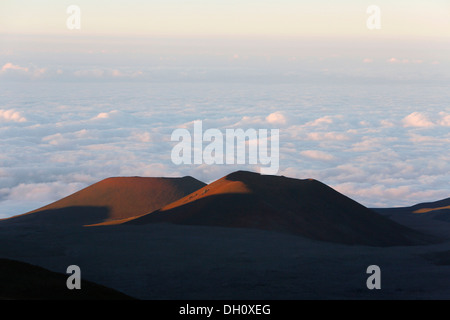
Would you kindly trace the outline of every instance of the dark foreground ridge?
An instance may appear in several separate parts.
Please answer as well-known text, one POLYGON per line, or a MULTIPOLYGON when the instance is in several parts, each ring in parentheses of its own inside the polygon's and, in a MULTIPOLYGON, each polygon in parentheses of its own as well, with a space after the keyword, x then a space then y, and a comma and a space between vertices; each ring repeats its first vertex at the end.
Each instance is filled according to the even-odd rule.
POLYGON ((6 259, 0 259, 0 300, 98 300, 129 300, 134 299, 127 295, 104 286, 93 283, 89 281, 81 280, 81 290, 68 290, 66 286, 66 282, 68 275, 47 270, 41 267, 22 262, 6 259))

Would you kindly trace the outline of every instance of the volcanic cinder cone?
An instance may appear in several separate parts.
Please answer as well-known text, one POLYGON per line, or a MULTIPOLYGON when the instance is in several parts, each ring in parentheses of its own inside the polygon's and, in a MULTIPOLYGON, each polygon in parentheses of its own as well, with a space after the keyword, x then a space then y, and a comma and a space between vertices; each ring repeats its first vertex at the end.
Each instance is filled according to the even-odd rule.
POLYGON ((119 219, 126 220, 158 209, 204 186, 205 184, 191 177, 173 178, 116 177, 103 180, 58 201, 28 213, 3 220, 16 223, 49 224, 82 225, 103 223, 112 224, 119 219))
POLYGON ((313 239, 338 243, 383 246, 420 244, 427 242, 427 237, 392 221, 378 214, 320 182, 312 179, 301 180, 279 176, 262 175, 244 171, 239 171, 228 175, 204 187, 149 214, 124 222, 130 224, 142 224, 162 222, 189 225, 216 226, 238 228, 253 228, 294 234, 313 239))

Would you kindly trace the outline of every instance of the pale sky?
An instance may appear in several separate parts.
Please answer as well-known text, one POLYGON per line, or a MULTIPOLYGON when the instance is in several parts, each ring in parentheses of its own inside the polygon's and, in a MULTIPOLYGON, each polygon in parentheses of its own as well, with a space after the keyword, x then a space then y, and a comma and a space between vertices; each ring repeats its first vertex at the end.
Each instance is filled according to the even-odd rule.
POLYGON ((365 10, 371 5, 377 5, 381 10, 381 28, 379 34, 393 36, 399 35, 406 36, 450 37, 450 2, 446 0, 402 0, 390 1, 386 0, 370 1, 352 0, 338 1, 326 0, 310 1, 278 0, 155 0, 148 1, 138 0, 98 0, 94 1, 86 0, 44 0, 40 1, 18 0, 16 1, 2 1, 0 5, 0 33, 53 34, 63 34, 68 31, 65 24, 67 17, 66 8, 70 5, 78 5, 81 10, 81 32, 86 35, 99 34, 172 35, 327 35, 343 36, 367 34, 366 21, 369 15, 365 10))
POLYGON ((0 79, 56 79, 60 80, 113 79, 127 80, 142 79, 189 80, 240 79, 246 81, 254 77, 283 81, 291 79, 322 79, 332 82, 340 78, 386 82, 392 80, 448 82, 450 77, 450 6, 449 0, 343 1, 320 0, 316 1, 272 0, 157 0, 150 1, 130 0, 72 1, 58 0, 0 1, 0 79), (66 21, 73 21, 66 8, 74 4, 80 8, 80 29, 68 29, 66 21), (380 9, 380 29, 369 30, 366 23, 374 14, 366 9, 374 5, 380 9))

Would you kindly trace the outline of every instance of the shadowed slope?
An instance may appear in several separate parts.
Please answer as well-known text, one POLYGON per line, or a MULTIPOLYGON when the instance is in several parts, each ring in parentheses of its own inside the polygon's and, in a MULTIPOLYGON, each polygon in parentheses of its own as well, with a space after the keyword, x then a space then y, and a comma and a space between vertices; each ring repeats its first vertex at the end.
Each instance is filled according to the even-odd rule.
POLYGON ((418 204, 410 207, 412 213, 419 214, 427 214, 436 219, 450 221, 450 197, 442 200, 437 201, 418 204))
POLYGON ((432 202, 421 203, 408 207, 382 208, 377 208, 371 209, 376 212, 408 227, 424 232, 435 235, 441 238, 446 238, 450 239, 450 198, 444 199, 432 202))
POLYGON ((427 237, 391 221, 379 215, 322 183, 311 179, 303 180, 238 171, 216 181, 154 212, 126 222, 130 224, 141 224, 163 222, 180 224, 252 228, 283 232, 304 236, 313 239, 348 244, 357 244, 378 246, 407 245, 426 243, 427 237))
POLYGON ((28 213, 3 220, 12 222, 49 223, 53 221, 60 223, 80 225, 106 222, 111 223, 119 219, 129 219, 158 209, 204 186, 205 184, 191 177, 175 178, 118 177, 105 179, 58 201, 28 213), (56 218, 55 213, 61 217, 56 218))
POLYGON ((43 268, 26 263, 7 259, 0 259, 0 300, 102 300, 130 300, 132 298, 120 292, 85 280, 81 280, 81 290, 69 290, 66 285, 66 280, 71 275, 67 275, 50 271, 43 268))
POLYGON ((434 219, 438 219, 446 220, 450 221, 450 198, 444 199, 432 202, 421 203, 408 207, 382 208, 374 208, 373 210, 387 216, 391 215, 400 214, 419 214, 434 219))

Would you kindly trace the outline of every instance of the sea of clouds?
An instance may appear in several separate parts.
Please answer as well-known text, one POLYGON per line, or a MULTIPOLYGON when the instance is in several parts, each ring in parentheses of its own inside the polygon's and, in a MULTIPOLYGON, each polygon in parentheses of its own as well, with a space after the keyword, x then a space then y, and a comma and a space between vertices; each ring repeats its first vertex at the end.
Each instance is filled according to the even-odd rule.
MULTIPOLYGON (((113 176, 191 176, 208 183, 238 169, 259 171, 258 165, 174 165, 171 160, 171 151, 176 143, 170 140, 172 131, 178 128, 192 129, 194 120, 202 120, 204 128, 280 129, 280 169, 278 174, 298 178, 315 178, 369 207, 412 205, 421 202, 438 200, 450 196, 450 155, 448 148, 450 141, 450 112, 448 87, 440 85, 406 84, 332 84, 274 83, 186 82, 43 82, 11 82, 2 84, 0 107, 0 218, 26 212, 66 196, 102 179, 113 176)), ((30 70, 13 70, 25 73, 30 70)), ((13 64, 3 68, 15 68, 13 64)))

